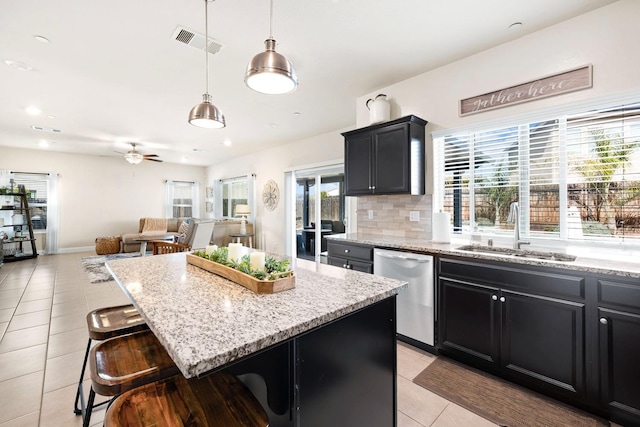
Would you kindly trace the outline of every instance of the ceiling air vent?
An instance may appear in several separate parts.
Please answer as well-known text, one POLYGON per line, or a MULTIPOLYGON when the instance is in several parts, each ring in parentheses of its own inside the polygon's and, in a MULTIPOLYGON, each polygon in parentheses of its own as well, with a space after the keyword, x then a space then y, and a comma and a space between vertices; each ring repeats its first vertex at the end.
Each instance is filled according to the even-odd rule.
POLYGON ((197 33, 180 26, 178 26, 173 33, 173 39, 177 41, 200 50, 206 50, 211 54, 216 54, 223 47, 220 43, 209 37, 207 44, 204 34, 197 33))
POLYGON ((33 125, 32 124, 32 129, 34 130, 47 132, 60 133, 63 131, 58 129, 48 127, 44 127, 33 125))

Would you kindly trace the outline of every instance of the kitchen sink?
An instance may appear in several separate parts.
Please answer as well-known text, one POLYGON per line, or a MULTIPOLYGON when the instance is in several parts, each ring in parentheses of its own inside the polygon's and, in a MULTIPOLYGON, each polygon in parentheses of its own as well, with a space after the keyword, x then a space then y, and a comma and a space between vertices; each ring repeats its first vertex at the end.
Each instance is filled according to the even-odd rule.
POLYGON ((516 249, 489 246, 471 245, 457 247, 457 250, 480 253, 492 254, 513 257, 533 259, 558 261, 565 262, 570 262, 575 261, 576 256, 561 253, 516 249))

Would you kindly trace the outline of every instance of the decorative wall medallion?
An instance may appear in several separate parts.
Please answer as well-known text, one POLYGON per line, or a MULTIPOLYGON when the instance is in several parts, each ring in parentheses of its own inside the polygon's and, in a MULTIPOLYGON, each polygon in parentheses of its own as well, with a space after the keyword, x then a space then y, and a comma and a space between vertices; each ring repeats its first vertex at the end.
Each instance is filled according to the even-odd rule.
POLYGON ((264 204, 268 211, 273 211, 277 207, 279 200, 279 189, 277 184, 274 180, 270 180, 265 183, 263 190, 262 199, 264 204))

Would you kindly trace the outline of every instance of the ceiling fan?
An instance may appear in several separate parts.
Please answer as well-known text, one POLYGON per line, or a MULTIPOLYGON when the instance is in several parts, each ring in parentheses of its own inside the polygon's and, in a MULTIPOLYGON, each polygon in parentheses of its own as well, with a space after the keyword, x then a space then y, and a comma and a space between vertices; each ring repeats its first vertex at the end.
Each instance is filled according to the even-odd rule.
POLYGON ((142 162, 142 160, 147 160, 157 162, 163 162, 163 160, 157 159, 158 155, 156 154, 150 154, 144 155, 140 153, 140 152, 136 150, 136 144, 131 142, 132 149, 125 153, 124 156, 125 160, 132 164, 138 164, 142 162))

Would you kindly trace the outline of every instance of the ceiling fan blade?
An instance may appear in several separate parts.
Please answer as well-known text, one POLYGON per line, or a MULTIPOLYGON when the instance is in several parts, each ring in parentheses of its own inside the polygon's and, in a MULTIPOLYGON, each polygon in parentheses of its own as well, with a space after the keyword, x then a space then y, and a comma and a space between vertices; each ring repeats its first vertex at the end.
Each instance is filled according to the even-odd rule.
POLYGON ((158 157, 158 155, 156 154, 146 154, 148 155, 143 155, 143 157, 158 157))
POLYGON ((158 162, 163 162, 163 160, 151 158, 143 157, 143 160, 158 162))

